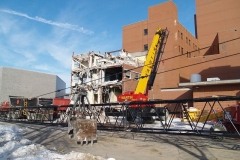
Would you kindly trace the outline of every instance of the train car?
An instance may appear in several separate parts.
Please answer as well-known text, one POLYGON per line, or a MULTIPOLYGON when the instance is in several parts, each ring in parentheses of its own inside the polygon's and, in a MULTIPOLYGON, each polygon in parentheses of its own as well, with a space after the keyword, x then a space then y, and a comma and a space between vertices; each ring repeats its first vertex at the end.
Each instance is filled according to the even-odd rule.
POLYGON ((9 101, 11 102, 4 105, 1 105, 0 109, 1 113, 5 113, 6 117, 10 119, 26 119, 31 120, 52 121, 57 118, 58 118, 58 114, 64 114, 66 111, 70 103, 70 99, 62 98, 28 98, 21 96, 9 96, 9 101))
POLYGON ((54 98, 53 100, 53 104, 54 106, 58 106, 57 109, 58 112, 66 112, 66 111, 68 107, 67 107, 70 103, 70 99, 62 98, 54 98))
POLYGON ((5 101, 3 102, 1 102, 0 105, 0 112, 5 113, 3 112, 8 112, 8 110, 10 107, 10 106, 9 102, 5 101))

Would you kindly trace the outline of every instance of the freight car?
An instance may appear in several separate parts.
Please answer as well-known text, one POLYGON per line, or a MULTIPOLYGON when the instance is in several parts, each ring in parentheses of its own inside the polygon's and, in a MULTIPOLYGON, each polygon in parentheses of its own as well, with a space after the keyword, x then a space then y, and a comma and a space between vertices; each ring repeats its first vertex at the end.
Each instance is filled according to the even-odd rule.
POLYGON ((19 119, 38 120, 42 120, 40 121, 48 120, 52 121, 57 118, 60 116, 58 115, 65 113, 69 104, 70 104, 70 99, 66 98, 26 98, 22 96, 9 96, 10 104, 9 102, 5 102, 1 105, 0 109, 1 115, 5 115, 7 119, 19 119))

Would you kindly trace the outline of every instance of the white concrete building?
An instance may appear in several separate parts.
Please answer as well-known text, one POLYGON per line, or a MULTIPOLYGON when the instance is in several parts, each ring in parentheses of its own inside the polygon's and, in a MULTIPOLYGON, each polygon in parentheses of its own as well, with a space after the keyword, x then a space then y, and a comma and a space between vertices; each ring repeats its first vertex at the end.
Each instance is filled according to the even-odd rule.
POLYGON ((5 67, 0 67, 0 102, 7 101, 9 101, 9 96, 22 96, 28 98, 32 98, 38 96, 43 95, 42 98, 52 98, 59 97, 65 95, 65 90, 60 89, 62 89, 66 88, 66 83, 56 75, 49 74, 30 71, 5 67), (61 91, 57 92, 53 92, 56 91, 61 90, 61 91))

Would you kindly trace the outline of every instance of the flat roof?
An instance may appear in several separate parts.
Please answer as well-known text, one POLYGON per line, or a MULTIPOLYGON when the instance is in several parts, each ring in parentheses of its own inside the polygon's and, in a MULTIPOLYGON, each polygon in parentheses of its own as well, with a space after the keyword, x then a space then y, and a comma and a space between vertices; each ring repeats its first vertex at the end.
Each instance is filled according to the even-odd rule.
POLYGON ((196 86, 205 86, 216 85, 220 85, 235 84, 240 84, 240 79, 236 79, 232 80, 219 80, 209 81, 193 82, 183 83, 179 83, 179 87, 191 87, 189 88, 196 86))

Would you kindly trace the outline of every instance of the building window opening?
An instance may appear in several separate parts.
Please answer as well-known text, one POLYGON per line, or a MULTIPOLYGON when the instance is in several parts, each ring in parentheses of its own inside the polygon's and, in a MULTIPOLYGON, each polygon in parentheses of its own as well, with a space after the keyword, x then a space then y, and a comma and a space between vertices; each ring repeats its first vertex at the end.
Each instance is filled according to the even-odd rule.
POLYGON ((105 69, 105 73, 104 80, 107 81, 116 81, 114 80, 121 81, 122 79, 122 72, 121 74, 122 70, 122 67, 116 67, 112 68, 109 68, 105 69))
POLYGON ((183 54, 184 50, 183 52, 183 48, 181 48, 181 54, 183 54))
POLYGON ((186 36, 186 42, 188 45, 188 38, 186 36))
POLYGON ((148 44, 145 44, 144 47, 144 51, 147 51, 148 49, 148 44))
POLYGON ((144 35, 148 35, 148 29, 144 29, 144 35))
POLYGON ((191 46, 191 42, 189 38, 189 46, 191 46))
POLYGON ((131 79, 131 72, 128 70, 123 71, 125 72, 125 78, 131 79))
POLYGON ((135 73, 135 75, 134 79, 137 80, 138 80, 140 76, 139 77, 139 73, 135 73))
POLYGON ((183 39, 183 34, 181 32, 181 39, 183 39))

